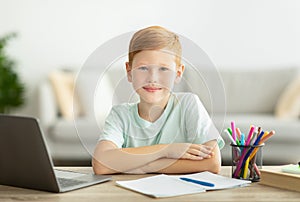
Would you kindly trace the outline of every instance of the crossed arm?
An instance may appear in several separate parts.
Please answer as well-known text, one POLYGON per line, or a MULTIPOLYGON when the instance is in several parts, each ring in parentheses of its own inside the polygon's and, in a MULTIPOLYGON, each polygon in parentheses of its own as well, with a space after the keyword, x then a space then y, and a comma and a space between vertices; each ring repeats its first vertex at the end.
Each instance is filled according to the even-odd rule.
POLYGON ((220 151, 218 146, 216 140, 212 140, 203 144, 178 143, 168 144, 162 144, 132 148, 118 148, 113 142, 104 140, 98 143, 95 150, 92 161, 92 164, 95 174, 131 173, 188 173, 204 171, 210 171, 216 173, 220 172, 221 162, 220 151))

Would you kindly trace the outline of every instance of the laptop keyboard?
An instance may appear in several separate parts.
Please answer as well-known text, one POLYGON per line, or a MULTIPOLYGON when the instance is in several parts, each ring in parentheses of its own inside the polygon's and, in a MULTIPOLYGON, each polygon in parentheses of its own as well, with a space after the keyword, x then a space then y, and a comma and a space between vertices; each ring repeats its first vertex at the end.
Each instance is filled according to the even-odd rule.
POLYGON ((59 183, 62 187, 66 187, 79 185, 85 183, 85 181, 78 180, 67 178, 57 178, 59 183))
POLYGON ((55 176, 59 178, 69 178, 67 179, 72 178, 85 176, 88 174, 81 173, 70 171, 59 170, 55 169, 54 172, 55 172, 55 176))

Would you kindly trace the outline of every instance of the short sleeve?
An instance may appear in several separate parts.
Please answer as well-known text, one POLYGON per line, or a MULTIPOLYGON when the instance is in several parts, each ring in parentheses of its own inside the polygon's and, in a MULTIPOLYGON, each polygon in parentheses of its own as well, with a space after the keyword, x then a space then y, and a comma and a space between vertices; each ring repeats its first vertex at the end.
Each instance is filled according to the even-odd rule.
POLYGON ((103 140, 107 140, 111 141, 116 144, 118 148, 121 148, 124 142, 123 131, 124 125, 120 116, 120 115, 117 110, 113 107, 110 112, 105 121, 103 132, 100 136, 99 139, 99 141, 103 140))
POLYGON ((197 95, 193 94, 188 94, 188 95, 185 102, 186 102, 185 120, 186 132, 187 138, 189 142, 192 142, 198 144, 202 144, 207 142, 211 140, 217 140, 220 149, 224 147, 224 141, 213 123, 210 117, 205 108, 200 100, 197 95))

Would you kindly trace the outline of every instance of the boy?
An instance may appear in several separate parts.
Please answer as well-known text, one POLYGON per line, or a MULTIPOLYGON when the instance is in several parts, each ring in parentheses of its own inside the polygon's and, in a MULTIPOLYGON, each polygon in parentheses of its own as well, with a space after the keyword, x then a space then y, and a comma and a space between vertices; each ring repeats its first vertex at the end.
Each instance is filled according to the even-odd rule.
POLYGON ((153 172, 164 173, 187 173, 205 171, 210 171, 216 173, 220 171, 221 162, 219 146, 223 148, 224 142, 215 128, 201 102, 197 96, 191 93, 172 93, 174 83, 178 83, 184 71, 184 67, 181 63, 181 44, 177 35, 159 26, 152 26, 136 32, 131 39, 129 47, 129 59, 126 63, 127 77, 140 99, 139 103, 130 103, 114 106, 106 120, 103 132, 95 149, 92 163, 95 174, 109 174, 122 172, 131 173, 149 173, 153 172))

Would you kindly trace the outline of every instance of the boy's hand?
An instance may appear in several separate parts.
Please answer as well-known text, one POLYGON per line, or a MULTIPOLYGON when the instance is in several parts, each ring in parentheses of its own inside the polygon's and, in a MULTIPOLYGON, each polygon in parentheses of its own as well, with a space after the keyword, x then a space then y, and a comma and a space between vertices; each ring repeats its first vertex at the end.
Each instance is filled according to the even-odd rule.
POLYGON ((200 144, 182 143, 173 143, 175 144, 171 144, 167 145, 166 150, 166 158, 181 159, 197 160, 201 160, 205 158, 210 158, 214 155, 213 151, 212 153, 213 147, 205 145, 200 144))

